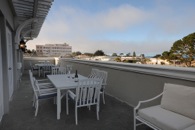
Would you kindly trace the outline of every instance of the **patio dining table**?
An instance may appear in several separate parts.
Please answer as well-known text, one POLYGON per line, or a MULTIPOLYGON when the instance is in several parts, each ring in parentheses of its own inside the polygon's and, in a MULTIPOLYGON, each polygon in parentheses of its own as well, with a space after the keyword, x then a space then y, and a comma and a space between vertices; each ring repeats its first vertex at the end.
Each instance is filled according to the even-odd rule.
POLYGON ((38 63, 34 65, 38 67, 38 72, 39 78, 41 74, 40 75, 41 71, 41 67, 42 68, 49 66, 52 67, 56 65, 49 63, 38 63))
MULTIPOLYGON (((64 90, 74 89, 78 86, 78 82, 76 82, 74 76, 76 75, 74 74, 66 74, 64 75, 47 75, 48 78, 55 87, 57 90, 57 119, 60 119, 61 107, 61 97, 62 99, 61 91, 64 90)), ((86 79, 88 78, 79 74, 78 75, 78 80, 86 79)))

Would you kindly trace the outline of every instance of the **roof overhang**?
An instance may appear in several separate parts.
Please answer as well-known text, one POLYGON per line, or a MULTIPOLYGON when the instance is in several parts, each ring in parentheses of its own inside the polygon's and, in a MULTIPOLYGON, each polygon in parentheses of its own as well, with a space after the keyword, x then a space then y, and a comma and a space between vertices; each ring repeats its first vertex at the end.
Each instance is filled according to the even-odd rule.
POLYGON ((39 33, 47 15, 51 7, 52 3, 55 0, 9 0, 10 3, 12 7, 15 18, 14 24, 15 24, 16 29, 24 23, 24 22, 29 20, 29 19, 36 19, 36 22, 33 20, 30 22, 29 22, 23 26, 20 32, 20 37, 27 40, 31 40, 37 37, 39 33))

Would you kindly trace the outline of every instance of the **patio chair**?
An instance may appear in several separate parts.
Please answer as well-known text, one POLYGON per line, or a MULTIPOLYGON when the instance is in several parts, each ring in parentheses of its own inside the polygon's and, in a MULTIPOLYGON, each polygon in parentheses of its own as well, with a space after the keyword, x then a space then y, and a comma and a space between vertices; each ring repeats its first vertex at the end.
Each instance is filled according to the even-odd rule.
POLYGON ((72 65, 66 65, 66 74, 70 74, 72 70, 72 65))
POLYGON ((92 78, 96 77, 96 76, 98 73, 99 69, 93 68, 92 68, 91 72, 88 76, 88 78, 92 78))
POLYGON ((46 65, 42 67, 43 75, 44 78, 47 74, 51 74, 51 70, 52 66, 50 65, 46 65))
MULTIPOLYGON (((34 77, 38 83, 41 88, 54 88, 54 87, 51 82, 47 79, 39 79, 39 80, 34 77)), ((33 74, 31 70, 29 70, 29 75, 31 79, 33 76, 33 74)))
POLYGON ((36 117, 38 113, 39 101, 39 100, 48 99, 54 98, 54 102, 55 102, 55 98, 57 95, 56 89, 54 88, 41 88, 40 86, 34 77, 30 76, 31 85, 33 89, 34 93, 33 107, 34 105, 35 107, 35 115, 36 117))
POLYGON ((64 67, 59 67, 55 66, 57 67, 52 67, 51 72, 52 75, 62 74, 66 74, 66 68, 64 67))
POLYGON ((55 66, 57 67, 52 67, 51 70, 51 74, 53 75, 57 75, 59 72, 59 67, 55 66))
POLYGON ((79 80, 78 85, 78 86, 75 93, 69 90, 67 91, 66 98, 66 111, 67 115, 69 114, 68 101, 70 97, 75 103, 75 120, 76 126, 78 123, 78 119, 77 110, 79 107, 83 107, 87 106, 89 107, 93 105, 96 105, 96 110, 97 120, 99 120, 99 105, 100 89, 102 84, 102 80, 98 79, 87 79, 83 80, 79 80))
POLYGON ((96 69, 92 69, 91 74, 87 77, 91 78, 95 78, 102 79, 102 86, 100 90, 100 94, 102 95, 103 103, 104 105, 105 103, 105 88, 107 84, 107 80, 108 72, 102 70, 96 69))
POLYGON ((32 63, 33 62, 29 61, 29 65, 32 72, 36 71, 37 74, 39 69, 38 66, 32 65, 32 63))
POLYGON ((66 74, 66 68, 61 66, 60 68, 59 66, 59 74, 66 74))
POLYGON ((102 86, 100 90, 100 94, 102 95, 103 103, 104 105, 105 103, 105 88, 107 84, 107 80, 108 72, 102 70, 100 71, 99 72, 100 77, 102 80, 102 86))

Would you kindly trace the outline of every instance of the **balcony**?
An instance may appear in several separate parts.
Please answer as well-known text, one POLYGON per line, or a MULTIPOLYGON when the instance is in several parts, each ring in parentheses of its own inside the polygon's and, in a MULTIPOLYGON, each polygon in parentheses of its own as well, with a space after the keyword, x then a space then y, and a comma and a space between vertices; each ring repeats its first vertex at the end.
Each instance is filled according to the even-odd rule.
MULTIPOLYGON (((106 89, 106 103, 104 106, 101 102, 100 109, 100 120, 96 121, 95 108, 90 111, 87 109, 80 108, 78 112, 78 119, 79 123, 76 127, 74 120, 74 104, 70 104, 70 114, 68 115, 65 114, 65 98, 62 99, 62 108, 61 119, 59 120, 56 119, 56 105, 54 105, 52 101, 42 101, 40 107, 39 112, 37 117, 34 117, 34 110, 32 106, 32 97, 33 93, 30 84, 29 77, 27 71, 29 69, 28 62, 36 63, 40 60, 43 60, 43 58, 24 58, 23 68, 24 67, 22 79, 19 88, 15 90, 14 96, 10 106, 10 113, 4 116, 0 126, 0 130, 13 130, 17 129, 24 130, 30 129, 34 130, 45 129, 51 130, 58 129, 82 129, 87 129, 124 130, 133 130, 133 108, 139 100, 142 100, 150 98, 162 92, 163 86, 165 82, 174 83, 192 86, 194 85, 195 79, 194 77, 195 71, 193 68, 184 68, 161 66, 154 66, 131 64, 126 64, 107 62, 89 61, 70 59, 60 59, 58 62, 58 59, 50 58, 46 59, 53 63, 58 63, 62 66, 66 64, 72 64, 74 69, 73 72, 77 69, 79 73, 83 75, 88 75, 92 68, 97 68, 105 70, 108 72, 108 79, 106 89)), ((150 130, 150 128, 143 126, 139 126, 137 130, 150 130)), ((154 102, 155 105, 158 102, 154 102)))

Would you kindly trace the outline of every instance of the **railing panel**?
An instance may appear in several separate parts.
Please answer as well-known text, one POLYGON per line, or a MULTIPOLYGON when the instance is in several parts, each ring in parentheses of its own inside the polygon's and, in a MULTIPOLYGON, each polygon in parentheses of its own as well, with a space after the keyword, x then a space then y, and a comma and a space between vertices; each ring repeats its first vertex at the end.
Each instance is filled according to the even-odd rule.
MULTIPOLYGON (((78 73, 87 76, 90 74, 92 68, 96 68, 104 70, 108 72, 108 76, 106 89, 106 93, 122 101, 127 103, 132 106, 136 106, 138 102, 138 101, 148 99, 157 95, 161 93, 163 90, 164 83, 170 83, 181 84, 189 86, 195 87, 195 70, 194 68, 174 67, 170 66, 152 65, 145 65, 126 63, 109 62, 93 61, 83 60, 69 59, 61 58, 60 60, 59 58, 59 63, 62 67, 68 64, 73 65, 73 69, 72 72, 75 72, 75 70, 78 70, 78 73)), ((30 59, 25 59, 25 67, 27 62, 30 59)), ((32 62, 36 61, 36 62, 41 59, 37 59, 32 62)), ((54 59, 51 58, 52 62, 55 62, 54 59)))
POLYGON ((170 83, 181 84, 190 86, 194 87, 195 81, 195 69, 193 68, 185 68, 168 66, 144 65, 125 63, 106 62, 94 61, 77 60, 71 59, 60 59, 60 63, 63 65, 69 64, 73 65, 73 72, 77 69, 79 73, 84 75, 86 76, 91 73, 90 72, 92 68, 96 68, 104 70, 108 72, 108 76, 106 89, 106 93, 112 96, 117 98, 122 101, 126 102, 130 105, 133 106, 137 105, 138 101, 147 99, 155 96, 162 92, 163 90, 164 83, 170 83))

